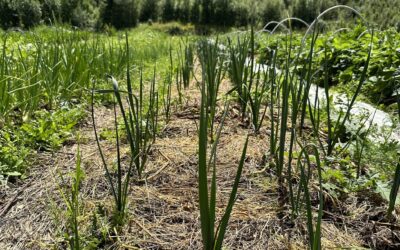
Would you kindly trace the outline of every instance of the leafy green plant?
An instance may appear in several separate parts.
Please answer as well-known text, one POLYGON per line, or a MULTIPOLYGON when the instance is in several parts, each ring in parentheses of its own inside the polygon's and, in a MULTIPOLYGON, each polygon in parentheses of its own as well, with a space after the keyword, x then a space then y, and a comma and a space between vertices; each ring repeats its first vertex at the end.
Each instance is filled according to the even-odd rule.
POLYGON ((11 177, 20 177, 24 178, 26 175, 26 171, 29 165, 27 161, 29 155, 31 155, 31 150, 27 147, 23 145, 23 135, 19 134, 16 135, 11 132, 9 128, 2 128, 0 131, 0 183, 3 184, 11 177))
POLYGON ((71 108, 65 107, 53 112, 48 112, 44 110, 34 112, 34 119, 27 123, 22 124, 20 128, 25 137, 25 144, 33 148, 41 150, 56 150, 70 137, 74 127, 79 123, 85 115, 85 113, 82 107, 71 108))
POLYGON ((21 124, 5 124, 0 131, 0 176, 4 179, 11 177, 20 177, 24 178, 30 165, 30 161, 28 161, 28 156, 34 157, 36 151, 41 151, 45 150, 52 151, 59 149, 67 140, 71 139, 75 126, 82 120, 85 115, 84 109, 80 107, 71 108, 65 107, 53 112, 49 112, 45 110, 41 110, 34 112, 32 119, 21 124))
MULTIPOLYGON (((367 57, 364 67, 363 72, 361 76, 355 92, 351 98, 350 102, 347 107, 347 109, 344 113, 340 113, 336 121, 332 121, 332 108, 329 101, 330 99, 329 93, 328 76, 328 66, 325 62, 324 69, 325 74, 324 87, 326 100, 326 104, 324 108, 327 115, 328 137, 328 142, 327 149, 325 154, 329 156, 332 155, 334 149, 336 144, 339 140, 341 134, 341 130, 345 125, 349 118, 351 110, 354 105, 355 101, 361 90, 361 88, 366 78, 366 74, 368 69, 369 62, 371 57, 373 35, 371 35, 371 43, 367 57)), ((320 115, 313 113, 313 109, 310 108, 310 115, 312 120, 315 121, 315 117, 320 115)), ((318 129, 315 122, 313 122, 314 130, 318 129)), ((315 110, 319 113, 319 108, 315 110)), ((325 52, 325 56, 326 54, 327 49, 326 47, 325 52)))
MULTIPOLYGON (((61 196, 67 208, 67 229, 65 233, 65 237, 69 244, 69 248, 72 250, 78 250, 83 249, 81 239, 79 226, 80 222, 79 221, 81 214, 80 189, 81 182, 84 178, 84 173, 81 167, 81 159, 80 150, 78 146, 78 150, 75 173, 72 176, 71 185, 70 189, 64 188, 59 183, 58 188, 61 196)), ((62 183, 65 183, 62 173, 59 174, 62 183)))

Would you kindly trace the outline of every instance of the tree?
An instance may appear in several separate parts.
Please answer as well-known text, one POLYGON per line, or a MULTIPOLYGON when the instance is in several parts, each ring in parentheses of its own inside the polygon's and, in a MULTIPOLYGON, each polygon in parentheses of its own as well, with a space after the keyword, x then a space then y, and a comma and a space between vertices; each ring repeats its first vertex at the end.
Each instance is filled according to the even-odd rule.
POLYGON ((232 4, 230 0, 215 0, 214 6, 213 7, 214 11, 213 16, 213 21, 212 19, 213 24, 225 26, 231 26, 235 24, 235 13, 234 13, 232 4))
POLYGON ((19 21, 18 20, 18 15, 16 11, 11 4, 12 3, 8 0, 0 0, 0 25, 4 28, 8 28, 10 27, 17 26, 19 21))
POLYGON ((111 25, 118 29, 133 27, 137 26, 139 13, 138 10, 138 6, 135 0, 108 0, 103 10, 101 16, 104 24, 111 25))
POLYGON ((264 2, 264 5, 262 6, 261 15, 261 20, 263 24, 264 25, 271 21, 280 21, 281 19, 281 11, 284 7, 281 1, 282 0, 271 0, 264 2))
POLYGON ((99 4, 97 4, 95 0, 81 0, 78 4, 73 10, 71 18, 71 24, 78 27, 93 27, 97 26, 100 16, 99 4))
POLYGON ((162 7, 162 20, 165 22, 172 21, 174 19, 175 13, 174 5, 173 0, 165 0, 162 7))
MULTIPOLYGON (((301 19, 308 23, 310 23, 315 20, 318 14, 318 1, 316 0, 296 0, 293 7, 293 16, 301 19)), ((298 23, 294 23, 292 24, 296 24, 298 23)))
POLYGON ((194 0, 191 7, 190 16, 190 21, 193 23, 199 23, 200 21, 200 0, 194 0))
POLYGON ((158 19, 158 0, 144 0, 142 3, 140 14, 140 21, 156 20, 158 19))
POLYGON ((190 8, 191 10, 190 0, 179 0, 177 3, 175 11, 175 18, 180 21, 186 23, 190 21, 190 8))
POLYGON ((63 22, 70 23, 72 18, 72 15, 74 10, 78 5, 78 0, 61 0, 61 17, 63 22))
POLYGON ((201 11, 201 23, 204 24, 210 24, 213 16, 212 15, 212 0, 202 0, 201 11))
POLYGON ((41 21, 42 11, 41 13, 40 3, 36 0, 19 0, 14 2, 14 8, 18 14, 18 16, 20 23, 23 27, 28 28, 32 27, 37 24, 41 21))
POLYGON ((61 6, 62 8, 61 0, 42 0, 41 2, 42 20, 47 23, 51 23, 55 21, 55 19, 56 19, 60 18, 61 14, 61 6))

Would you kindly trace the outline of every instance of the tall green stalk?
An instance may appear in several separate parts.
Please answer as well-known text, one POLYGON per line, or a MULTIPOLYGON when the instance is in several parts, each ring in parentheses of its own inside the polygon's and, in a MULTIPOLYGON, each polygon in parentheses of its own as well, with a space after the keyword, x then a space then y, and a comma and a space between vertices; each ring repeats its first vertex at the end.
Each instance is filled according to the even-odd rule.
POLYGON ((117 161, 117 181, 113 180, 111 173, 102 151, 95 122, 94 111, 94 92, 95 87, 93 82, 92 101, 92 117, 95 136, 100 154, 106 174, 107 179, 112 190, 116 206, 116 210, 115 217, 117 226, 123 224, 126 212, 127 198, 131 174, 135 168, 139 179, 143 177, 148 155, 154 142, 157 131, 158 115, 158 94, 156 90, 155 68, 148 98, 148 105, 145 110, 145 101, 143 93, 143 83, 142 69, 140 69, 139 98, 134 94, 131 79, 129 57, 129 47, 128 38, 126 35, 126 56, 127 58, 126 67, 127 91, 120 90, 118 83, 114 77, 110 76, 113 88, 113 90, 109 90, 97 91, 101 93, 111 93, 115 96, 116 103, 114 103, 114 118, 116 139, 117 161), (124 126, 130 150, 130 161, 127 167, 127 171, 123 171, 123 164, 120 149, 120 142, 116 106, 118 105, 125 126, 124 126), (124 106, 122 94, 127 93, 126 103, 128 103, 128 109, 124 106), (125 172, 125 180, 123 178, 125 172))
POLYGON ((296 207, 297 213, 300 206, 300 195, 301 191, 305 194, 302 194, 306 204, 307 224, 309 239, 309 249, 314 250, 321 250, 321 227, 323 211, 323 203, 324 199, 323 195, 322 178, 322 166, 320 161, 320 157, 317 146, 310 144, 309 145, 302 147, 300 153, 297 164, 301 172, 299 188, 296 207), (317 169, 319 190, 319 203, 317 220, 314 228, 311 200, 311 197, 309 188, 309 184, 312 177, 312 169, 314 165, 317 169), (314 151, 315 157, 315 164, 311 159, 309 152, 310 148, 314 151), (307 169, 304 167, 304 163, 306 165, 307 169), (305 159, 305 162, 302 161, 305 159))
MULTIPOLYGON (((76 164, 76 168, 73 176, 72 177, 71 186, 70 190, 64 190, 59 184, 58 187, 59 191, 63 200, 67 207, 67 214, 68 218, 67 225, 67 230, 66 234, 70 250, 78 250, 82 249, 81 238, 79 231, 79 221, 78 221, 80 214, 80 198, 79 196, 80 186, 84 176, 83 170, 81 168, 81 154, 78 146, 78 150, 76 164)), ((64 184, 65 180, 60 172, 60 178, 64 184)))
POLYGON ((210 124, 209 128, 211 137, 215 136, 214 135, 214 120, 216 113, 217 101, 219 89, 220 84, 224 76, 223 64, 223 60, 219 52, 219 47, 218 39, 213 43, 211 43, 207 40, 203 40, 199 42, 198 51, 198 55, 202 69, 202 81, 205 85, 205 90, 207 99, 206 101, 207 113, 209 117, 207 120, 210 124))
POLYGON ((252 29, 250 37, 244 36, 242 40, 239 35, 235 45, 229 38, 229 57, 230 61, 228 71, 230 79, 233 84, 234 89, 238 95, 238 100, 240 105, 241 111, 241 115, 242 119, 245 119, 247 106, 249 101, 249 95, 251 88, 252 78, 254 74, 253 72, 254 62, 254 33, 252 29), (248 56, 249 50, 253 50, 251 52, 250 67, 248 64, 248 56))
POLYGON ((180 50, 178 50, 178 54, 179 66, 180 66, 179 71, 181 75, 181 79, 183 83, 184 89, 188 88, 191 80, 193 68, 194 58, 193 45, 186 40, 185 42, 181 42, 179 46, 180 50))
POLYGON ((213 145, 209 161, 207 162, 208 137, 209 117, 207 114, 208 109, 207 106, 208 94, 204 80, 201 87, 201 96, 200 119, 198 153, 199 160, 198 163, 198 184, 200 215, 203 249, 207 250, 218 249, 222 249, 223 240, 236 197, 238 187, 245 159, 248 142, 248 136, 243 149, 242 154, 228 203, 222 218, 216 228, 216 194, 217 190, 216 173, 216 145, 218 144, 227 110, 227 105, 220 125, 213 145), (211 186, 209 189, 208 180, 208 170, 212 171, 211 186))
MULTIPOLYGON (((388 212, 387 212, 389 217, 390 217, 394 209, 396 202, 400 185, 400 153, 397 154, 399 154, 398 161, 395 172, 393 180, 392 188, 391 189, 389 203, 388 212)), ((399 120, 400 122, 400 94, 398 90, 397 92, 397 103, 399 120)))

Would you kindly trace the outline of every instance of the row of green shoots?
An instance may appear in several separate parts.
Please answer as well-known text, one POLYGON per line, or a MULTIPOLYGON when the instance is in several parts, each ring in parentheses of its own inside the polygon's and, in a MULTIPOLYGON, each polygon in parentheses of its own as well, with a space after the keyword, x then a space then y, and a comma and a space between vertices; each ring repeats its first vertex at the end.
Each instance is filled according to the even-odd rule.
MULTIPOLYGON (((115 201, 114 223, 119 227, 126 222, 129 187, 134 177, 136 182, 147 179, 146 165, 148 154, 157 138, 160 119, 167 123, 171 120, 173 98, 172 91, 174 83, 178 94, 178 102, 182 107, 186 89, 192 83, 199 89, 201 96, 198 132, 198 197, 203 249, 222 249, 224 237, 237 196, 249 141, 248 137, 245 141, 228 201, 223 215, 217 223, 216 207, 218 183, 217 172, 217 153, 218 145, 226 117, 230 110, 230 96, 234 96, 240 108, 242 121, 249 119, 254 136, 261 132, 264 123, 269 124, 269 148, 265 149, 266 159, 266 168, 273 170, 279 185, 279 197, 280 205, 289 204, 292 219, 305 218, 307 222, 309 249, 321 249, 321 228, 324 204, 323 172, 331 167, 344 151, 347 146, 339 142, 344 125, 351 118, 351 110, 362 88, 372 53, 372 41, 365 59, 364 70, 345 110, 341 110, 338 116, 333 116, 334 108, 330 101, 320 103, 317 90, 315 99, 310 99, 310 93, 316 73, 326 75, 323 86, 326 100, 330 100, 330 92, 327 73, 330 66, 326 63, 315 71, 313 65, 314 48, 321 31, 319 23, 320 19, 330 11, 342 8, 349 9, 358 15, 357 11, 346 6, 336 6, 321 14, 307 29, 300 50, 294 50, 291 41, 291 29, 285 29, 287 38, 278 47, 272 49, 271 58, 266 66, 257 64, 256 37, 265 35, 252 31, 230 36, 223 42, 218 38, 214 40, 201 39, 193 43, 185 41, 179 51, 178 67, 174 68, 171 50, 169 71, 160 87, 156 85, 157 80, 155 71, 147 90, 140 69, 138 90, 132 83, 130 62, 126 63, 126 86, 121 87, 113 76, 109 76, 113 89, 100 90, 93 84, 92 96, 99 94, 111 94, 114 99, 115 138, 117 155, 115 176, 104 156, 96 125, 94 102, 92 102, 93 127, 107 179, 115 201), (124 160, 121 151, 121 136, 119 131, 118 112, 123 119, 123 127, 129 148, 129 160, 124 160), (226 75, 232 84, 232 89, 221 95, 221 84, 226 75), (316 217, 314 214, 312 187, 316 180, 318 205, 316 217), (195 66, 196 59, 201 67, 201 77, 197 80, 195 66), (306 60, 298 61, 296 55, 304 52, 308 55, 306 60), (321 126, 327 127, 327 133, 321 133, 321 126), (278 51, 286 56, 277 60, 278 51), (223 111, 220 118, 217 111, 220 107, 223 111)), ((388 217, 392 215, 400 182, 400 164, 398 163, 392 188, 388 210, 388 217)), ((276 25, 290 24, 291 19, 286 19, 276 25)), ((373 31, 368 28, 368 36, 373 39, 373 31)), ((129 56, 129 44, 126 38, 126 52, 129 56)), ((398 105, 400 111, 400 99, 398 105)))

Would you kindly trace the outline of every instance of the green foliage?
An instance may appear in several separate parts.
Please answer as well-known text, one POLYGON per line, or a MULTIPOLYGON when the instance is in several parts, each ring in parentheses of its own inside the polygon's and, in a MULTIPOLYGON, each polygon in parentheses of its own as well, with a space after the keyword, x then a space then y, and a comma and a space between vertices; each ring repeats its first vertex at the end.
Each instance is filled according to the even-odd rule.
POLYGON ((379 29, 386 29, 390 27, 393 27, 400 31, 400 16, 398 15, 398 11, 400 8, 400 1, 382 0, 378 1, 372 0, 366 0, 362 1, 358 0, 353 0, 349 3, 364 14, 364 16, 373 23, 377 25, 379 29))
POLYGON ((29 28, 37 24, 41 21, 41 17, 42 13, 41 12, 40 4, 38 1, 34 0, 21 0, 16 2, 15 8, 17 9, 19 16, 20 21, 25 28, 29 28))
POLYGON ((296 0, 293 4, 293 16, 301 19, 308 23, 311 23, 316 18, 319 13, 318 0, 296 0))
POLYGON ((194 23, 199 23, 200 19, 200 0, 194 0, 191 6, 190 19, 191 22, 194 23))
POLYGON ((191 0, 182 0, 177 3, 175 13, 175 18, 180 21, 184 23, 188 23, 190 21, 191 15, 191 0))
POLYGON ((21 131, 24 135, 25 145, 38 150, 57 150, 71 135, 72 130, 84 116, 85 114, 82 108, 61 108, 54 112, 50 112, 43 110, 36 111, 33 116, 33 120, 31 122, 22 124, 21 131))
POLYGON ((321 228, 323 212, 324 197, 322 187, 323 186, 322 179, 322 166, 317 146, 313 145, 308 145, 304 147, 301 147, 301 151, 297 163, 297 165, 301 172, 300 182, 298 195, 297 199, 296 210, 297 211, 300 204, 300 200, 304 200, 306 204, 307 222, 307 226, 309 238, 309 249, 314 250, 321 250, 321 228), (314 228, 313 216, 312 211, 310 189, 308 188, 311 178, 311 168, 314 163, 311 159, 310 154, 306 151, 308 147, 314 150, 315 158, 315 164, 317 169, 319 190, 318 195, 319 204, 318 209, 318 214, 316 222, 314 228), (300 193, 304 193, 302 198, 300 198, 300 193))
POLYGON ((240 1, 236 1, 234 7, 235 25, 238 26, 246 26, 249 22, 250 19, 255 17, 250 16, 250 5, 245 2, 240 1))
POLYGON ((42 20, 46 23, 53 23, 61 17, 62 4, 62 0, 41 0, 42 20))
MULTIPOLYGON (((393 211, 396 204, 398 204, 398 193, 400 185, 400 151, 398 151, 397 154, 398 159, 396 168, 393 180, 392 187, 390 192, 389 201, 388 213, 391 217, 391 214, 393 211)), ((398 91, 397 93, 397 109, 399 121, 400 121, 400 97, 398 91)))
POLYGON ((31 150, 23 145, 23 134, 19 133, 14 134, 10 128, 2 128, 0 131, 0 185, 5 184, 2 182, 6 182, 8 177, 24 177, 27 169, 27 157, 31 154, 31 150))
POLYGON ((137 25, 139 16, 139 8, 137 0, 107 0, 106 4, 102 11, 102 20, 104 24, 111 25, 118 29, 134 27, 137 25))
POLYGON ((250 65, 248 65, 248 51, 252 50, 253 53, 254 49, 254 43, 253 36, 251 37, 245 36, 244 38, 238 37, 236 43, 229 40, 229 54, 230 62, 228 70, 229 76, 233 85, 234 89, 238 95, 238 100, 240 104, 242 116, 241 116, 243 121, 246 116, 247 108, 249 100, 251 89, 253 82, 254 73, 252 69, 254 68, 254 54, 250 54, 251 60, 250 65))
POLYGON ((94 0, 83 0, 78 3, 78 5, 72 10, 71 23, 74 26, 76 26, 81 28, 86 27, 94 27, 98 26, 98 23, 100 15, 100 10, 95 4, 94 0))
MULTIPOLYGON (((329 65, 327 79, 329 86, 336 86, 344 92, 355 92, 364 68, 371 39, 370 35, 366 33, 365 27, 358 25, 351 31, 345 31, 338 33, 329 32, 319 35, 319 40, 315 45, 314 66, 314 70, 320 69, 320 72, 324 72, 323 68, 325 64, 329 65), (328 46, 327 54, 323 53, 325 45, 328 46)), ((374 37, 372 40, 373 51, 370 59, 365 81, 361 90, 361 94, 373 103, 379 103, 390 104, 395 102, 394 97, 394 92, 400 85, 400 78, 398 77, 400 64, 400 60, 398 48, 400 47, 400 34, 393 30, 380 31, 374 32, 374 37)), ((271 48, 277 46, 279 40, 287 38, 279 35, 271 40, 269 46, 261 46, 262 52, 259 60, 264 63, 270 62, 271 48)), ((317 73, 314 77, 316 82, 319 86, 323 86, 324 82, 325 74, 317 73)), ((298 46, 301 44, 302 35, 293 36, 292 44, 298 46)), ((302 52, 299 56, 299 61, 306 61, 307 53, 302 52)), ((281 51, 277 59, 282 58, 283 51, 281 51)), ((296 70, 300 72, 300 67, 296 70)))
POLYGON ((72 16, 74 9, 78 6, 79 0, 61 0, 61 17, 63 22, 70 23, 72 18, 72 16))
POLYGON ((281 0, 272 0, 270 1, 264 1, 262 6, 261 7, 261 13, 260 13, 262 24, 264 25, 271 21, 280 21, 282 18, 282 11, 284 8, 283 4, 281 0))
POLYGON ((143 0, 142 3, 140 13, 140 21, 145 22, 149 20, 156 21, 157 21, 159 15, 158 10, 159 6, 158 5, 159 0, 143 0))
MULTIPOLYGON (((0 0, 0 23, 3 28, 19 26, 29 28, 43 21, 49 24, 59 21, 81 27, 100 28, 104 25, 111 25, 118 29, 133 27, 137 25, 138 19, 142 22, 161 20, 165 22, 174 21, 180 21, 186 23, 190 21, 195 24, 212 25, 227 27, 248 25, 250 21, 263 25, 270 21, 277 21, 281 19, 283 13, 300 18, 309 23, 321 12, 337 4, 349 4, 355 7, 363 13, 371 23, 375 23, 381 28, 395 27, 400 30, 400 20, 395 10, 400 7, 398 2, 392 2, 388 0, 379 1, 369 0, 365 1, 315 0, 264 0, 258 1, 246 0, 125 0, 0 0), (383 9, 387 15, 377 15, 376 9, 383 9)), ((339 13, 331 12, 323 18, 333 25, 337 25, 332 20, 339 20, 345 25, 355 18, 350 12, 339 13)), ((294 26, 303 27, 297 22, 293 22, 294 26)))
POLYGON ((172 21, 174 19, 175 13, 174 4, 173 0, 164 0, 163 4, 162 5, 162 20, 165 22, 172 21))
MULTIPOLYGON (((84 173, 81 167, 81 157, 78 146, 78 151, 77 156, 75 173, 71 176, 71 180, 70 189, 61 187, 63 185, 58 185, 59 192, 67 208, 66 214, 67 220, 67 226, 66 231, 64 236, 69 245, 71 250, 78 250, 83 249, 82 245, 82 241, 80 233, 80 217, 82 213, 82 209, 80 193, 80 189, 81 183, 84 178, 84 173)), ((61 173, 60 172, 60 178, 63 184, 65 181, 61 173)))
POLYGON ((213 6, 213 23, 217 25, 224 26, 233 26, 235 23, 235 15, 238 14, 234 12, 232 1, 226 0, 215 0, 213 6))
POLYGON ((184 88, 188 88, 191 80, 192 79, 192 75, 194 64, 194 52, 193 45, 187 41, 186 41, 182 44, 181 42, 178 52, 179 65, 180 79, 183 82, 184 88))
POLYGON ((156 138, 158 118, 158 93, 155 87, 156 82, 156 74, 155 70, 151 81, 149 94, 147 100, 149 105, 145 106, 144 85, 142 72, 140 69, 140 81, 139 85, 138 96, 134 95, 134 90, 132 85, 130 67, 130 51, 128 37, 126 32, 125 37, 126 44, 125 45, 127 59, 126 68, 126 78, 127 82, 125 91, 121 89, 114 77, 108 76, 111 79, 113 90, 98 90, 98 92, 106 94, 112 93, 115 98, 114 106, 114 117, 115 139, 117 157, 115 165, 116 169, 116 178, 113 178, 112 169, 107 162, 102 149, 95 119, 94 100, 95 84, 93 81, 91 111, 95 137, 105 173, 113 195, 115 204, 115 209, 113 217, 113 222, 115 226, 121 226, 125 223, 125 219, 127 214, 127 202, 130 179, 135 169, 139 180, 143 177, 148 155, 152 146, 156 138), (130 151, 130 159, 127 164, 123 160, 121 152, 122 147, 119 130, 119 124, 117 120, 117 105, 121 114, 130 151), (122 98, 126 99, 128 104, 124 105, 122 98))
POLYGON ((217 110, 217 101, 219 89, 224 73, 224 66, 223 68, 224 59, 220 52, 219 44, 218 39, 215 41, 210 41, 205 39, 198 42, 197 56, 198 55, 202 70, 202 77, 201 81, 205 84, 207 95, 207 99, 206 103, 209 117, 208 120, 210 123, 210 134, 212 138, 214 135, 214 121, 217 110))
POLYGON ((18 17, 17 13, 12 4, 13 3, 8 0, 0 0, 0 24, 2 28, 7 28, 15 26, 19 25, 18 24, 18 17))
POLYGON ((213 16, 212 10, 213 6, 212 7, 213 1, 214 0, 201 0, 201 12, 200 23, 203 24, 211 24, 213 16))
POLYGON ((74 128, 85 115, 84 110, 80 107, 75 108, 62 108, 54 112, 50 112, 45 110, 39 110, 34 113, 33 118, 28 122, 26 122, 19 126, 10 124, 0 130, 0 179, 5 179, 6 177, 19 176, 24 177, 27 169, 31 163, 27 157, 33 155, 34 151, 47 150, 56 150, 60 148, 66 140, 70 139, 74 128))
POLYGON ((209 126, 212 126, 212 119, 215 119, 207 114, 209 107, 209 96, 214 94, 209 92, 209 87, 207 87, 205 81, 202 81, 201 86, 201 96, 200 119, 198 147, 198 188, 200 215, 202 240, 203 244, 203 249, 222 249, 224 237, 233 208, 235 202, 237 198, 236 196, 245 160, 248 143, 248 136, 246 139, 239 164, 237 170, 233 186, 231 191, 229 200, 222 217, 216 228, 216 195, 217 191, 216 172, 217 145, 220 137, 227 111, 228 105, 225 105, 225 110, 214 142, 211 151, 209 159, 207 161, 208 135, 209 126), (208 171, 212 172, 211 183, 210 188, 208 182, 208 171))

